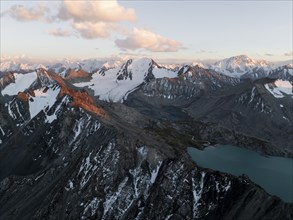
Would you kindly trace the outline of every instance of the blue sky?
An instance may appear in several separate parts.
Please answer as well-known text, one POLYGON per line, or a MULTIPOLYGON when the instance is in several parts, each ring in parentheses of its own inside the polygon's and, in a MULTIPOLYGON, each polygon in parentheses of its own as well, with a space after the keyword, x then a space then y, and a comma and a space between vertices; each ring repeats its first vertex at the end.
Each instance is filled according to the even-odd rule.
POLYGON ((104 57, 116 55, 147 56, 157 59, 192 60, 219 59, 241 54, 246 54, 252 58, 276 61, 292 59, 292 1, 90 1, 86 2, 60 1, 4 1, 1 4, 1 55, 15 56, 24 54, 28 56, 44 59, 61 58, 89 58, 104 57))

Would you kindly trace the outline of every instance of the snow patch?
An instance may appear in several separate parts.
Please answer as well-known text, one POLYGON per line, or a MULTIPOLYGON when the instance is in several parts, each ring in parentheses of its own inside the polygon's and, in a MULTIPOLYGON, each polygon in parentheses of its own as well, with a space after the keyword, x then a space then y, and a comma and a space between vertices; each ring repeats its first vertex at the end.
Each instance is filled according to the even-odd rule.
POLYGON ((197 216, 198 207, 199 203, 199 201, 201 198, 203 190, 204 182, 205 173, 203 172, 202 172, 200 183, 199 185, 196 185, 194 178, 192 178, 193 197, 194 202, 193 203, 193 216, 195 220, 197 216))
POLYGON ((47 123, 51 123, 55 120, 57 119, 57 114, 59 111, 63 103, 67 103, 66 104, 70 101, 69 100, 67 96, 65 96, 60 103, 56 108, 53 114, 51 115, 47 115, 46 121, 47 123))
POLYGON ((251 103, 253 101, 255 94, 255 89, 257 88, 253 87, 251 93, 251 97, 248 103, 251 103))
MULTIPOLYGON (((70 146, 71 145, 77 140, 77 138, 81 133, 83 126, 84 128, 85 120, 82 118, 81 117, 78 121, 77 119, 75 125, 73 129, 74 133, 74 137, 73 138, 70 142, 70 146)), ((76 150, 78 146, 79 145, 74 145, 72 151, 72 152, 76 150)))
POLYGON ((66 192, 67 191, 72 190, 74 189, 74 185, 72 181, 70 180, 69 179, 68 184, 69 188, 65 187, 66 192))
POLYGON ((45 92, 46 88, 42 88, 40 89, 34 90, 35 97, 31 96, 29 99, 29 108, 31 119, 35 117, 40 111, 44 110, 45 113, 47 113, 49 109, 53 106, 56 101, 58 95, 60 91, 60 88, 58 87, 54 87, 56 88, 50 88, 46 91, 45 92))
POLYGON ((10 116, 14 119, 17 119, 16 115, 14 114, 11 108, 11 105, 12 101, 8 103, 8 112, 10 116))
POLYGON ((282 80, 277 80, 273 83, 269 84, 265 84, 265 87, 274 97, 279 98, 283 98, 285 94, 286 95, 293 96, 293 88, 292 84, 288 81, 282 80))
POLYGON ((146 147, 142 146, 138 148, 137 149, 137 150, 144 160, 145 159, 146 159, 148 151, 146 147))
POLYGON ((0 132, 1 130, 3 137, 5 134, 5 133, 0 124, 0 132))
POLYGON ((106 200, 103 205, 104 207, 104 216, 108 213, 110 209, 113 209, 113 205, 116 200, 117 202, 117 200, 123 189, 125 187, 128 180, 128 177, 126 177, 119 185, 117 191, 113 194, 109 196, 107 194, 106 199, 106 200))
POLYGON ((153 68, 153 72, 152 72, 156 79, 157 78, 165 78, 163 77, 173 78, 177 77, 177 72, 176 72, 172 70, 161 68, 155 68, 157 67, 153 68))
POLYGON ((224 187, 224 190, 227 192, 231 187, 231 181, 229 181, 227 185, 227 186, 224 187))
POLYGON ((28 88, 29 88, 32 83, 37 79, 37 75, 36 72, 30 72, 32 73, 22 74, 14 73, 15 83, 11 83, 2 90, 2 95, 10 95, 8 96, 16 95, 19 93, 17 92, 22 92, 28 88))
POLYGON ((154 183, 156 179, 160 168, 162 163, 163 162, 159 161, 158 165, 151 173, 151 179, 150 180, 152 184, 154 183))
POLYGON ((41 174, 35 178, 35 182, 36 181, 42 177, 43 177, 45 173, 43 173, 41 174))

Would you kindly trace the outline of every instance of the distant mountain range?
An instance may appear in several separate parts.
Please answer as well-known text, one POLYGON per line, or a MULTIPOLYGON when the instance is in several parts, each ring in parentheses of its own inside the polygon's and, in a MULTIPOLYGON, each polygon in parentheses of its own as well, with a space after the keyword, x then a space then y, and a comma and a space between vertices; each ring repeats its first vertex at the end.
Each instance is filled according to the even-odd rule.
MULTIPOLYGON (((231 77, 242 78, 259 78, 270 75, 272 71, 285 68, 285 75, 288 71, 288 74, 293 75, 292 69, 293 65, 292 60, 277 63, 273 63, 263 60, 254 60, 245 55, 240 55, 221 60, 213 63, 192 62, 189 66, 198 66, 207 69, 215 70, 217 72, 231 77)), ((66 59, 56 63, 46 64, 23 61, 24 59, 15 58, 11 58, 1 57, 0 72, 15 71, 22 72, 26 72, 34 70, 38 68, 43 68, 54 71, 62 76, 66 76, 71 69, 76 70, 74 71, 82 70, 89 73, 93 73, 101 69, 105 69, 116 68, 120 66, 128 60, 126 57, 106 59, 93 59, 73 61, 66 59)), ((160 64, 160 66, 170 69, 174 70, 179 68, 183 65, 177 64, 172 64, 166 65, 160 64)))

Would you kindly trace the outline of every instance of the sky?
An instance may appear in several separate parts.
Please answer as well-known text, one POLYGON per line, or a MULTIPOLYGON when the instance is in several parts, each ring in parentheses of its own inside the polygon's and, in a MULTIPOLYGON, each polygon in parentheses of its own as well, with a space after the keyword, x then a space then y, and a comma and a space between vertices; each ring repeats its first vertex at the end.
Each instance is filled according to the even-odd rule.
POLYGON ((103 57, 124 56, 136 57, 145 56, 158 60, 216 60, 238 55, 245 54, 255 59, 263 59, 271 61, 292 60, 292 35, 293 5, 292 1, 246 1, 179 1, 174 0, 168 1, 122 1, 118 0, 98 1, 23 1, 1 0, 1 33, 0 46, 1 56, 23 56, 41 59, 50 59, 75 58, 82 59, 103 57))

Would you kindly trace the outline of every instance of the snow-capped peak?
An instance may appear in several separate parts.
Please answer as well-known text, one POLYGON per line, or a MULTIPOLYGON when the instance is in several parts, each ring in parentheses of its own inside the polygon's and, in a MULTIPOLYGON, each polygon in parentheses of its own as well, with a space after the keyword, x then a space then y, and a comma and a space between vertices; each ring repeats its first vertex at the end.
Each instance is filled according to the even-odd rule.
POLYGON ((131 91, 135 90, 138 86, 147 81, 156 78, 170 77, 171 78, 177 76, 177 72, 163 68, 155 64, 153 60, 149 58, 141 58, 139 59, 133 59, 128 60, 124 63, 118 67, 96 72, 92 75, 92 79, 88 82, 80 83, 76 83, 75 86, 82 87, 86 86, 94 91, 94 95, 99 97, 99 99, 107 101, 119 102, 127 98, 127 96, 131 91))
POLYGON ((251 58, 246 55, 238 55, 240 56, 236 56, 224 59, 215 63, 211 68, 218 72, 219 72, 232 77, 240 77, 245 74, 252 72, 253 70, 262 68, 262 69, 266 70, 270 67, 270 63, 264 60, 255 60, 251 58))

